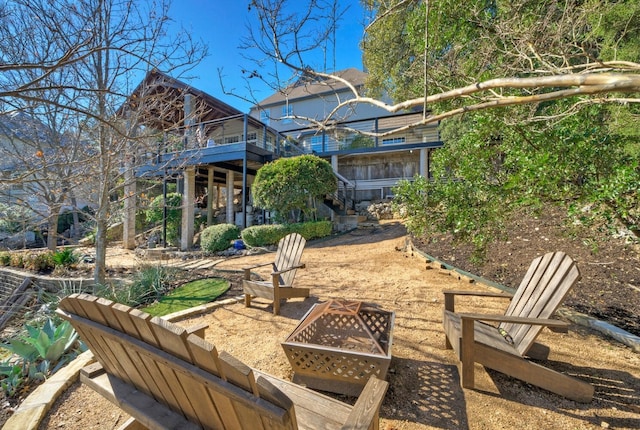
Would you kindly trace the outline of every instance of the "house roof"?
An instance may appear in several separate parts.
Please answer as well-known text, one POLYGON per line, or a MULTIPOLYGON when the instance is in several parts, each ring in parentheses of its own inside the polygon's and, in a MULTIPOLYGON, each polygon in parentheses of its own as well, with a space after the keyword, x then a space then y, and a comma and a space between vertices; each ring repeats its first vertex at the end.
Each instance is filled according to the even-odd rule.
POLYGON ((157 70, 151 70, 128 98, 118 111, 118 115, 123 115, 128 110, 136 111, 139 122, 160 130, 168 130, 185 126, 185 95, 189 94, 195 97, 194 116, 194 123, 207 122, 230 117, 244 115, 241 111, 204 92, 166 74, 157 70))
MULTIPOLYGON (((296 82, 264 99, 251 109, 265 107, 276 104, 279 104, 287 100, 292 101, 292 100, 332 93, 348 89, 345 84, 335 79, 324 79, 312 78, 308 76, 302 76, 296 82)), ((357 88, 363 87, 367 74, 355 68, 350 68, 333 73, 333 74, 348 81, 357 88)))

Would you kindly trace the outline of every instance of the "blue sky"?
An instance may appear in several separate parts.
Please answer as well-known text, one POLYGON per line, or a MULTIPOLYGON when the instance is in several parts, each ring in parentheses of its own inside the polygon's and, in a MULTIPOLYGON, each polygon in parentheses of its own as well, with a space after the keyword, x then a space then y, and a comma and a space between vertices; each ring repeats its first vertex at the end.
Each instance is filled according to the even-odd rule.
MULTIPOLYGON (((225 89, 235 88, 236 92, 248 96, 240 71, 243 67, 252 70, 255 66, 242 56, 238 47, 241 43, 242 36, 246 36, 246 26, 249 21, 248 0, 174 0, 169 15, 177 24, 192 32, 193 37, 201 40, 209 46, 209 55, 204 61, 188 74, 195 79, 184 79, 187 83, 247 113, 251 104, 236 97, 223 95, 217 69, 222 68, 225 89)), ((362 70, 362 61, 359 45, 363 32, 363 10, 358 0, 339 1, 339 8, 349 7, 340 23, 337 33, 336 70, 354 67, 362 70)), ((258 92, 257 99, 263 99, 270 95, 272 91, 265 86, 254 86, 253 90, 258 92)), ((323 54, 319 52, 314 57, 305 59, 310 63, 323 65, 323 54)), ((334 68, 329 63, 329 68, 334 68)))

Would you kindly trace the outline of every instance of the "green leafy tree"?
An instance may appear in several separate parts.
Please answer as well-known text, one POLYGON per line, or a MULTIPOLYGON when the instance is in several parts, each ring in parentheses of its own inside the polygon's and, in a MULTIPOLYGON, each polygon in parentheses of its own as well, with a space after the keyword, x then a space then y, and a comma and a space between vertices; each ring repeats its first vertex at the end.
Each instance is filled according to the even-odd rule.
MULTIPOLYGON (((258 67, 264 67, 266 58, 273 61, 276 73, 250 73, 254 78, 267 81, 280 77, 283 65, 293 73, 293 79, 334 79, 351 89, 350 97, 344 97, 322 118, 302 118, 324 131, 335 129, 341 110, 364 104, 394 112, 422 109, 424 116, 401 130, 440 122, 446 147, 436 152, 432 165, 433 182, 418 180, 401 184, 412 207, 404 207, 417 229, 441 229, 453 232, 459 239, 474 240, 480 253, 492 239, 501 236, 501 223, 516 210, 534 210, 552 202, 578 207, 588 204, 636 229, 632 207, 640 206, 632 184, 640 175, 638 169, 640 128, 637 121, 640 87, 640 0, 596 0, 574 1, 540 0, 471 0, 462 4, 457 0, 362 0, 369 14, 363 41, 363 62, 369 74, 366 95, 340 77, 315 70, 305 56, 319 39, 305 37, 310 29, 322 25, 328 14, 325 2, 311 2, 304 15, 293 13, 287 0, 253 0, 250 9, 260 22, 246 47, 254 50, 258 67)), ((366 133, 376 137, 393 132, 386 129, 383 133, 366 133)))
POLYGON ((255 180, 252 186, 252 193, 255 205, 266 210, 275 211, 283 221, 298 221, 301 215, 307 219, 312 218, 313 212, 310 203, 315 199, 337 191, 337 181, 330 164, 324 160, 314 155, 303 155, 298 157, 282 158, 267 164, 258 170, 255 180))
POLYGON ((434 180, 430 182, 425 180, 403 183, 394 190, 396 202, 407 213, 409 230, 420 235, 435 231, 451 232, 459 240, 475 243, 477 255, 480 259, 490 242, 505 235, 502 229, 504 221, 519 210, 537 211, 549 204, 558 204, 569 208, 594 207, 594 213, 622 221, 630 228, 637 231, 638 213, 632 208, 638 206, 637 183, 640 178, 637 161, 626 151, 625 136, 613 134, 604 121, 609 109, 600 105, 593 105, 551 127, 537 123, 509 124, 504 121, 505 113, 499 110, 487 111, 462 118, 449 120, 442 130, 442 135, 448 145, 434 154, 432 165, 434 180))
POLYGON ((364 2, 376 14, 364 40, 364 62, 370 73, 368 84, 371 95, 389 94, 398 102, 420 99, 436 118, 443 119, 440 132, 446 147, 435 153, 432 165, 433 181, 407 181, 396 189, 396 203, 402 206, 413 232, 421 234, 432 230, 452 232, 459 240, 474 242, 479 257, 491 241, 503 235, 503 221, 518 210, 539 210, 547 204, 559 204, 572 208, 588 206, 607 218, 621 220, 629 228, 637 232, 638 218, 634 210, 640 203, 631 183, 640 177, 637 138, 640 128, 633 119, 639 111, 632 99, 613 93, 597 98, 580 95, 580 91, 557 88, 533 89, 524 98, 519 89, 508 84, 490 93, 475 91, 488 82, 498 83, 517 82, 504 76, 534 80, 548 76, 567 77, 574 73, 597 73, 595 64, 626 65, 630 71, 637 70, 640 21, 640 2, 636 0, 568 2, 520 0, 513 2, 472 0, 462 8, 447 0, 432 2, 391 0, 364 2), (631 105, 605 104, 629 100, 631 105), (452 112, 469 113, 459 117, 451 117, 452 112))

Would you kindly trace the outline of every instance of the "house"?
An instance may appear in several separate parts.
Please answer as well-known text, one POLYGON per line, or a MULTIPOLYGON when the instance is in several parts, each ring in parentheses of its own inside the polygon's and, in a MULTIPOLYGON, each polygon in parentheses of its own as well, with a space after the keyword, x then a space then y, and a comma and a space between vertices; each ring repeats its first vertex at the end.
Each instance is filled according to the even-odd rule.
POLYGON ((182 228, 180 248, 185 250, 191 248, 194 235, 194 218, 199 205, 204 207, 207 225, 214 224, 214 210, 225 208, 225 221, 243 226, 251 225, 254 221, 249 198, 250 186, 259 168, 276 157, 288 155, 281 145, 282 138, 278 132, 245 113, 199 90, 156 70, 151 70, 118 111, 121 117, 134 121, 147 136, 156 137, 157 143, 153 145, 134 145, 135 153, 129 154, 136 164, 124 165, 125 186, 123 243, 125 247, 135 248, 135 222, 137 187, 137 179, 151 179, 168 183, 175 183, 179 192, 183 194, 182 228))
MULTIPOLYGON (((213 210, 224 205, 226 209, 226 221, 243 227, 267 221, 262 214, 253 212, 250 188, 257 171, 262 165, 279 157, 313 153, 331 162, 339 182, 339 193, 327 200, 327 211, 348 211, 373 200, 392 197, 392 187, 401 179, 410 179, 417 175, 429 175, 430 152, 442 145, 436 124, 392 132, 423 117, 421 111, 392 114, 373 106, 355 104, 336 111, 332 117, 334 127, 319 131, 312 123, 326 117, 343 100, 354 95, 343 82, 330 79, 303 79, 265 99, 244 113, 199 90, 157 71, 150 71, 120 110, 122 116, 135 117, 141 126, 158 131, 160 138, 156 150, 136 154, 137 163, 125 185, 125 206, 125 246, 134 247, 136 178, 149 178, 176 183, 183 197, 181 248, 185 250, 191 247, 194 234, 194 215, 197 202, 204 201, 207 214, 207 224, 213 223, 213 210)), ((349 69, 337 73, 361 92, 366 74, 354 69, 349 69)))
MULTIPOLYGON (((362 103, 345 106, 334 112, 339 103, 354 99, 353 91, 341 81, 334 79, 302 79, 261 101, 250 110, 250 115, 259 119, 285 136, 305 153, 312 153, 330 161, 335 172, 354 188, 354 203, 387 198, 392 195, 391 189, 401 179, 410 179, 417 175, 429 176, 429 163, 432 150, 442 146, 439 136, 437 124, 419 127, 378 137, 361 133, 383 134, 416 122, 422 117, 422 112, 411 112, 392 114, 380 107, 362 103), (313 122, 322 121, 333 112, 330 123, 334 126, 328 131, 318 131, 313 122)), ((336 76, 345 79, 362 95, 367 74, 352 68, 336 72, 336 76)))

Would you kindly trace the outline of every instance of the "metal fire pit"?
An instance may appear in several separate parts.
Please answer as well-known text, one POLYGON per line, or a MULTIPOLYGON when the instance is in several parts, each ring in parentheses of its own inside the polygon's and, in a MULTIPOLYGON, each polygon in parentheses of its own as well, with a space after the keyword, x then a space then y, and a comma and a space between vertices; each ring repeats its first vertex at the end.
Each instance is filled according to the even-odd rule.
POLYGON ((305 315, 296 328, 281 345, 294 371, 293 381, 314 389, 355 396, 359 395, 369 378, 374 375, 380 379, 385 379, 391 358, 392 334, 395 314, 381 309, 374 305, 356 301, 331 300, 313 306, 305 315))

